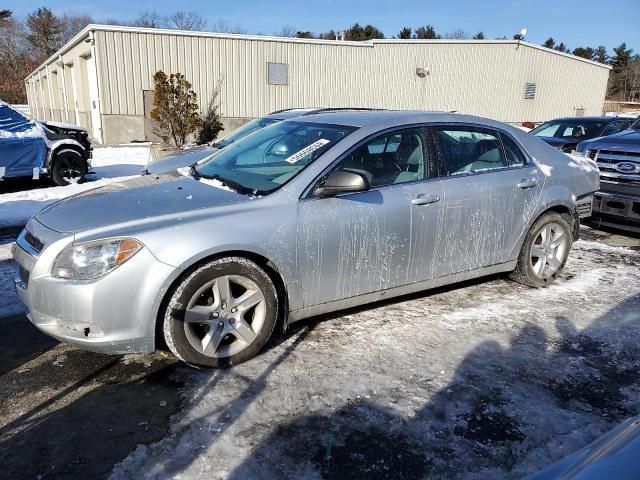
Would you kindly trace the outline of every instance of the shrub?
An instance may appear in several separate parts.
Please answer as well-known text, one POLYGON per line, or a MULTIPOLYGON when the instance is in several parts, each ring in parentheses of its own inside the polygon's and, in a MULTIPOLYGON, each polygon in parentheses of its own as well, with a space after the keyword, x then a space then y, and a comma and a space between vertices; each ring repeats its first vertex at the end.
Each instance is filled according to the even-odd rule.
POLYGON ((154 132, 166 142, 171 143, 180 148, 185 144, 188 136, 196 132, 202 124, 197 101, 197 95, 192 89, 191 83, 180 73, 173 73, 168 75, 161 70, 154 75, 154 108, 149 112, 154 125, 154 132))
POLYGON ((220 81, 209 101, 208 107, 203 119, 202 127, 199 133, 197 143, 201 144, 208 143, 216 139, 218 135, 224 128, 220 119, 219 104, 218 100, 219 98, 219 91, 220 81))

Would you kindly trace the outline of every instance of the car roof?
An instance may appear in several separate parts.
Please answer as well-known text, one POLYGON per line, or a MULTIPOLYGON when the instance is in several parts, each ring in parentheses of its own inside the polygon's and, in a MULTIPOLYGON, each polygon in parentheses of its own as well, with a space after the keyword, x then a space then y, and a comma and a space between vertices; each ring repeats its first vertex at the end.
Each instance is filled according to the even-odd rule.
POLYGON ((561 121, 568 121, 572 120, 581 121, 607 121, 607 122, 621 119, 624 120, 634 120, 630 117, 608 116, 584 116, 582 117, 566 117, 558 118, 545 122, 545 123, 561 121))
POLYGON ((388 110, 360 111, 346 111, 319 113, 295 118, 295 121, 312 122, 316 123, 331 124, 359 127, 364 127, 372 125, 383 125, 394 126, 403 124, 420 123, 473 123, 497 127, 503 126, 505 124, 493 120, 476 116, 443 112, 388 110))
POLYGON ((320 113, 325 113, 341 111, 368 111, 379 110, 377 109, 369 108, 347 107, 316 107, 312 108, 293 108, 274 111, 262 118, 271 118, 281 120, 320 113))

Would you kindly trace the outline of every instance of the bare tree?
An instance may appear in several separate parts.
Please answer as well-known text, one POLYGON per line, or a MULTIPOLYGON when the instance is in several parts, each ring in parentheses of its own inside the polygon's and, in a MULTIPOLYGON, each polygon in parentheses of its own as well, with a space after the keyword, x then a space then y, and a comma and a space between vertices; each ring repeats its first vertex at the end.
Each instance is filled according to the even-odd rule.
POLYGON ((297 29, 293 27, 288 25, 289 26, 284 26, 280 31, 275 34, 275 36, 282 37, 297 37, 298 30, 297 29))
POLYGON ((456 29, 456 30, 449 32, 445 33, 443 36, 444 39, 449 39, 462 40, 471 38, 469 34, 467 34, 464 30, 460 29, 456 29))
POLYGON ((149 28, 162 28, 164 25, 164 20, 162 16, 156 11, 147 10, 138 12, 138 17, 134 20, 129 23, 129 25, 138 27, 149 28))
POLYGON ((84 28, 88 25, 95 22, 90 15, 84 14, 76 15, 69 13, 65 13, 60 19, 62 30, 61 35, 63 44, 65 44, 69 41, 84 28))
POLYGON ((206 18, 196 12, 178 11, 173 14, 166 17, 166 22, 170 28, 175 28, 179 30, 202 31, 206 30, 207 22, 206 18))
POLYGON ((12 11, 7 9, 4 9, 0 10, 0 25, 4 24, 10 19, 12 15, 12 11))
POLYGON ((238 25, 232 26, 228 20, 224 19, 220 19, 211 25, 210 31, 220 33, 227 33, 246 34, 247 30, 243 28, 238 25))
POLYGON ((36 67, 38 63, 34 57, 31 47, 27 39, 27 33, 22 23, 12 19, 6 19, 0 23, 0 98, 11 103, 26 103, 26 95, 24 82, 24 78, 36 67))

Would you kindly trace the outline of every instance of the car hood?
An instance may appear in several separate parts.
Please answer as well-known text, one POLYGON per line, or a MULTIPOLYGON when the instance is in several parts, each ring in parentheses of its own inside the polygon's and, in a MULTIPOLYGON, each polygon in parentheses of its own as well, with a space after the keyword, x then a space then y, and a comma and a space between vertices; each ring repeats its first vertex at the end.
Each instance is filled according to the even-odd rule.
POLYGON ((50 126, 60 128, 66 130, 73 130, 83 132, 87 132, 87 129, 81 126, 73 124, 63 122, 47 121, 40 121, 40 123, 48 127, 50 126))
POLYGON ((201 181, 176 173, 161 175, 149 175, 114 183, 100 187, 66 198, 43 209, 36 215, 36 219, 44 225, 56 231, 73 233, 109 227, 132 225, 152 222, 160 217, 173 218, 181 218, 200 213, 205 209, 242 202, 250 201, 250 197, 242 195, 206 180, 201 181))
POLYGON ((620 150, 640 153, 640 130, 628 129, 616 134, 604 137, 601 137, 582 142, 581 147, 592 150, 606 149, 607 150, 620 150))
POLYGON ((179 168, 189 166, 204 159, 219 150, 218 148, 207 145, 191 148, 193 149, 184 150, 163 158, 154 161, 147 165, 143 171, 143 175, 150 174, 162 174, 172 172, 179 168))

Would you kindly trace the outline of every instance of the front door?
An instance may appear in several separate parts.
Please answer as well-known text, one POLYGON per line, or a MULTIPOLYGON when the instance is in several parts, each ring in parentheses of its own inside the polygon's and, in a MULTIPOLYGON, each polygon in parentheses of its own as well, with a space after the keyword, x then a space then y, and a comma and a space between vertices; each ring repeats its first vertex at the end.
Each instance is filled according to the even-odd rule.
MULTIPOLYGON (((412 209, 428 209, 432 200, 441 195, 440 181, 424 182, 430 173, 426 157, 425 129, 415 128, 386 133, 357 147, 342 159, 333 170, 347 170, 359 173, 368 179, 370 187, 369 191, 340 195, 334 198, 309 197, 300 201, 298 213, 298 261, 300 265, 305 308, 312 306, 400 286, 412 281, 415 270, 410 268, 413 248, 419 248, 411 230, 412 209)), ((419 246, 424 253, 426 243, 422 242, 419 246)))
POLYGON ((525 156, 513 140, 507 135, 494 130, 469 126, 446 126, 433 128, 441 160, 440 170, 443 189, 443 231, 436 244, 437 274, 441 276, 507 262, 524 230, 528 225, 535 210, 545 178, 533 163, 527 164, 525 156))

